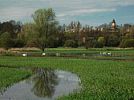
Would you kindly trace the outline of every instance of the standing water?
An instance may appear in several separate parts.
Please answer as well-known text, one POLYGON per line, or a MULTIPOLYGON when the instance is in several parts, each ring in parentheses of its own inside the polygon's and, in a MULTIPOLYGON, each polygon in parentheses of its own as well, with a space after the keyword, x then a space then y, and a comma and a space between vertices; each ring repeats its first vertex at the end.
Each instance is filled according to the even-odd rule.
POLYGON ((80 85, 80 81, 79 77, 75 74, 71 74, 73 73, 63 71, 46 69, 40 69, 38 68, 33 70, 34 74, 29 78, 18 83, 13 85, 14 86, 9 87, 4 91, 0 93, 0 100, 54 100, 60 96, 67 95, 70 93, 75 92, 73 91, 79 90, 81 89, 80 85))

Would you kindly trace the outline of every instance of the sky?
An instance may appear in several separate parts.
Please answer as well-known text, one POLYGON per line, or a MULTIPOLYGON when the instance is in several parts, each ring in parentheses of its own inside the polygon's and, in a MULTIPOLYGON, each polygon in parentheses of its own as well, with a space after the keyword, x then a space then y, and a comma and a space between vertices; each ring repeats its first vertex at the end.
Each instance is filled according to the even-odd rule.
POLYGON ((79 21, 83 24, 86 24, 96 26, 100 25, 104 23, 108 23, 112 21, 113 17, 116 21, 118 25, 127 23, 134 24, 134 0, 0 0, 0 22, 12 20, 21 21, 24 23, 30 22, 32 21, 32 17, 31 16, 37 9, 44 8, 53 8, 56 14, 56 18, 60 23, 61 24, 68 24, 72 21, 79 21))

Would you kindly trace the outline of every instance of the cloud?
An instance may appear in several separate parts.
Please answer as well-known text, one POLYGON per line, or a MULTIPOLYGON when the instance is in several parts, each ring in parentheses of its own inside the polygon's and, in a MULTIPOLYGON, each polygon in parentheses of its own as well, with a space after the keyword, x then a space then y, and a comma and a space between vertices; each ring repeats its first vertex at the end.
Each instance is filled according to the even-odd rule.
POLYGON ((58 14, 57 17, 63 17, 67 15, 68 14, 62 13, 60 14, 58 14))
POLYGON ((16 7, 10 7, 6 8, 0 9, 0 13, 1 11, 0 16, 1 20, 5 20, 10 19, 8 20, 13 19, 17 19, 17 20, 21 19, 25 17, 31 16, 32 12, 34 12, 34 10, 35 9, 31 8, 26 9, 28 8, 16 7))
POLYGON ((107 12, 116 11, 116 9, 114 8, 110 8, 112 9, 82 9, 71 11, 64 13, 58 14, 57 17, 62 17, 69 16, 73 16, 85 14, 95 13, 100 12, 107 12))
POLYGON ((0 0, 0 20, 13 19, 18 19, 16 20, 27 18, 31 18, 31 14, 33 14, 35 10, 39 9, 40 8, 47 8, 52 7, 55 11, 59 19, 64 19, 63 21, 67 19, 72 17, 73 19, 76 16, 80 16, 87 15, 95 13, 115 12, 116 12, 119 7, 122 7, 132 5, 134 6, 134 0, 0 0))

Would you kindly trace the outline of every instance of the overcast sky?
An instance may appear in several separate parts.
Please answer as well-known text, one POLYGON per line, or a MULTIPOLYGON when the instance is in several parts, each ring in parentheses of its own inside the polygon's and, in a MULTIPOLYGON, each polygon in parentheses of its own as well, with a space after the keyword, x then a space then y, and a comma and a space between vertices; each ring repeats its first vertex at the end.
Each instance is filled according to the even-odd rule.
POLYGON ((91 25, 99 25, 104 23, 108 23, 114 18, 115 18, 118 24, 130 23, 134 23, 134 0, 0 0, 0 21, 15 20, 17 21, 28 22, 32 20, 31 16, 34 12, 36 10, 40 8, 53 8, 56 14, 58 20, 59 20, 61 24, 65 23, 70 23, 70 21, 78 21, 78 19, 81 23, 91 25))

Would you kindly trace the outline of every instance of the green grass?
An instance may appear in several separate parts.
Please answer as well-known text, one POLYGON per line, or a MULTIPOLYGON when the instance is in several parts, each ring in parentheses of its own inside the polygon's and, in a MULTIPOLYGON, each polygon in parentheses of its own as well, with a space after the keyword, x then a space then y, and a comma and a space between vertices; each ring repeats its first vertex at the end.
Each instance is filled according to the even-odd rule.
MULTIPOLYGON (((45 49, 45 52, 48 53, 58 53, 56 52, 65 53, 73 54, 77 53, 75 54, 80 53, 94 53, 102 51, 102 52, 105 51, 109 51, 113 53, 117 53, 122 54, 122 53, 129 54, 133 54, 134 56, 134 48, 125 49, 121 48, 116 48, 110 47, 112 48, 91 48, 87 49, 83 48, 49 48, 45 49)), ((43 52, 40 50, 29 50, 25 49, 21 50, 21 49, 18 51, 25 52, 39 53, 43 52)))
MULTIPOLYGON (((63 100, 125 100, 134 99, 134 62, 113 61, 101 60, 78 59, 60 58, 62 57, 57 58, 51 57, 42 58, 44 57, 7 57, 1 56, 0 59, 0 65, 3 66, 25 67, 46 67, 56 69, 64 70, 72 72, 77 74, 80 78, 82 83, 82 87, 83 87, 80 93, 75 93, 71 94, 68 96, 64 96, 58 99, 63 100)), ((9 81, 8 81, 9 83, 11 82, 9 81)), ((0 80, 1 82, 1 77, 0 80)))
MULTIPOLYGON (((87 49, 83 48, 49 48, 44 50, 46 51, 44 52, 51 53, 59 52, 62 53, 88 53, 92 52, 90 53, 95 52, 106 51, 110 51, 114 53, 117 53, 115 52, 120 53, 131 53, 132 54, 133 53, 134 55, 134 48, 129 49, 125 49, 111 48, 91 48, 87 49)), ((35 50, 35 52, 42 52, 40 50, 38 51, 35 50)), ((32 52, 34 52, 33 50, 32 52)))
MULTIPOLYGON (((102 59, 117 60, 129 60, 134 61, 134 49, 132 48, 127 49, 115 48, 91 48, 87 50, 84 48, 49 48, 44 51, 46 53, 46 57, 55 57, 58 52, 60 57, 66 57, 79 58, 98 59, 102 59), (112 56, 104 56, 100 55, 100 53, 102 54, 104 52, 111 52, 112 56)), ((18 53, 13 53, 9 52, 1 55, 8 56, 22 56, 22 53, 26 53, 27 51, 28 55, 28 56, 35 57, 41 57, 42 52, 41 51, 37 49, 33 50, 23 49, 23 52, 20 48, 20 52, 18 53)))
POLYGON ((3 88, 7 87, 13 84, 14 83, 18 82, 18 81, 23 79, 30 75, 30 72, 23 70, 21 70, 13 68, 8 68, 0 67, 0 90, 3 90, 3 88))

